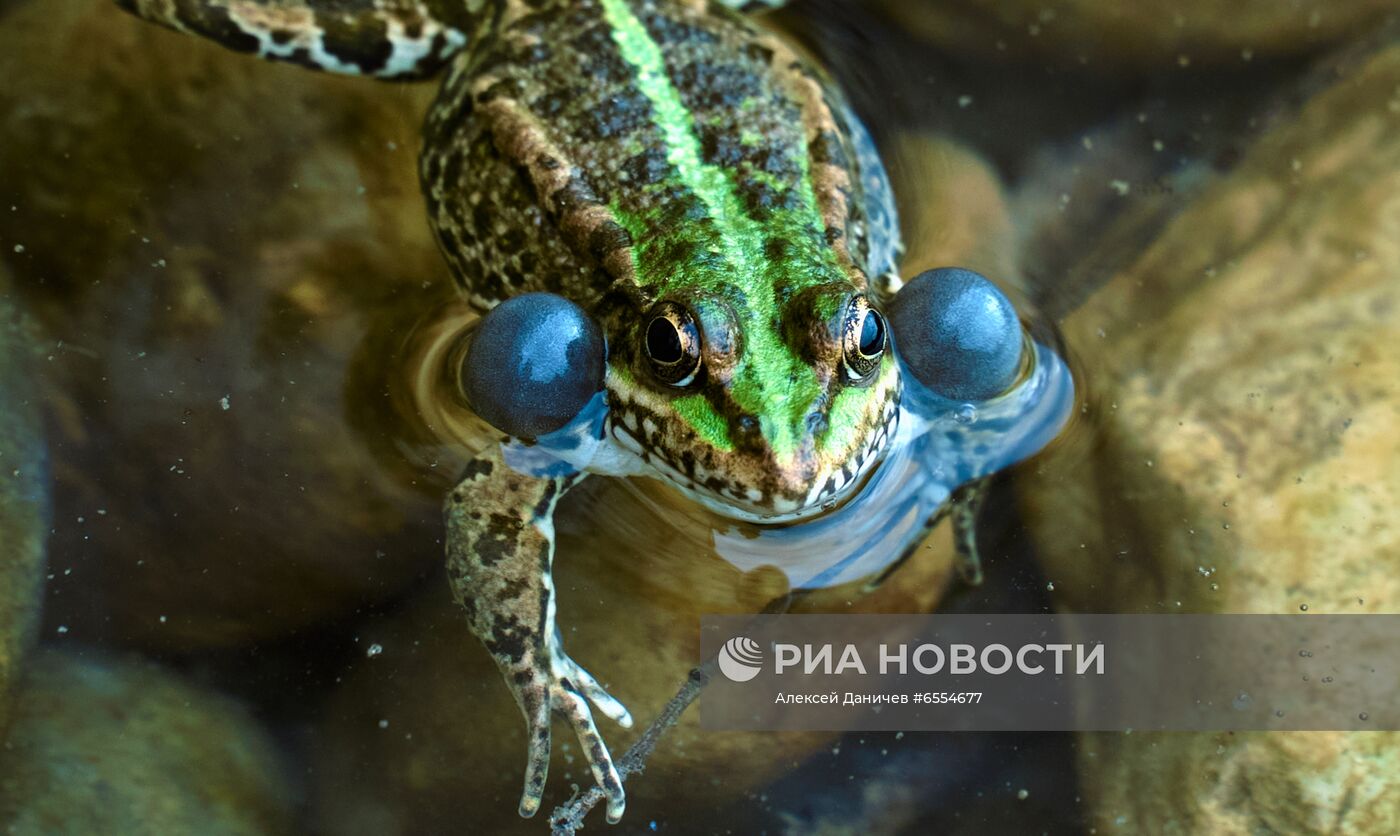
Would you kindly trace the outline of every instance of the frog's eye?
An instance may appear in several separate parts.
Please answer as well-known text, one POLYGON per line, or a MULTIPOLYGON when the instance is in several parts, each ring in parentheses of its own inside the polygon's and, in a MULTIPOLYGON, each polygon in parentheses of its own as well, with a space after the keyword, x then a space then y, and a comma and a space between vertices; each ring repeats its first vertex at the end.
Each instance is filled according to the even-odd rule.
POLYGON ((657 304, 646 319, 644 346, 652 374, 663 383, 678 388, 689 386, 696 378, 700 367, 701 351, 700 333, 694 317, 684 306, 670 301, 664 301, 657 304))
POLYGON ((887 346, 887 328, 883 316, 869 305, 868 300, 863 296, 855 296, 848 303, 842 329, 842 362, 848 383, 859 385, 869 382, 878 368, 887 346))
POLYGON ((953 400, 985 400, 1005 392, 1015 381, 1020 371, 1023 342, 1022 329, 1013 305, 995 285, 978 273, 957 267, 926 271, 908 282, 898 293, 890 307, 891 325, 899 357, 915 378, 937 394, 953 400))
POLYGON ((603 386, 606 347, 600 328, 578 305, 560 296, 547 293, 529 293, 506 300, 488 312, 477 325, 463 359, 460 375, 462 393, 473 410, 491 425, 514 437, 532 438, 558 430, 570 422, 603 386))

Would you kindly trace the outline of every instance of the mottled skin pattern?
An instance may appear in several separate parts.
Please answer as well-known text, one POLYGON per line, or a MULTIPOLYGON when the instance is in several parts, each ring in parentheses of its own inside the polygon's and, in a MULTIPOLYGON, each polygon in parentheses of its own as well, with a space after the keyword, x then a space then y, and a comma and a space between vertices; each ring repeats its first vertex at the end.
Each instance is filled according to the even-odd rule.
POLYGON ((554 619, 554 595, 551 566, 554 549, 553 512, 559 497, 582 477, 532 478, 515 473, 503 462, 498 445, 468 465, 462 479, 445 502, 447 525, 454 534, 447 546, 449 576, 455 599, 465 608, 471 628, 506 672, 531 734, 523 813, 530 816, 538 807, 548 770, 552 710, 564 713, 577 730, 596 781, 610 796, 610 816, 620 817, 621 783, 584 699, 589 699, 609 717, 628 727, 632 721, 626 709, 600 686, 594 678, 560 651, 554 619))
MULTIPOLYGON (((420 170, 432 225, 463 294, 482 310, 521 292, 544 290, 566 296, 586 309, 604 330, 608 344, 606 433, 683 491, 726 514, 759 521, 797 520, 850 493, 880 459, 896 419, 901 383, 892 352, 855 353, 866 311, 899 286, 890 266, 872 260, 896 247, 888 194, 867 192, 851 114, 832 87, 780 40, 729 9, 771 6, 778 2, 679 0, 116 0, 141 17, 248 52, 334 72, 412 79, 451 67, 426 123, 420 170), (658 373, 643 349, 647 323, 668 311, 695 321, 697 369, 673 381, 658 373)), ((520 812, 528 817, 538 809, 549 762, 551 716, 561 713, 577 733, 615 822, 625 807, 623 788, 587 703, 626 726, 627 711, 564 653, 555 623, 552 512, 562 494, 582 477, 534 478, 509 468, 495 444, 467 469, 445 504, 449 577, 472 629, 494 657, 524 714, 528 731, 528 765, 520 812)))
POLYGON ((299 0, 116 0, 118 5, 142 17, 180 31, 208 37, 232 49, 327 71, 392 79, 422 78, 437 72, 466 44, 467 33, 489 0, 320 0, 310 3, 299 0))

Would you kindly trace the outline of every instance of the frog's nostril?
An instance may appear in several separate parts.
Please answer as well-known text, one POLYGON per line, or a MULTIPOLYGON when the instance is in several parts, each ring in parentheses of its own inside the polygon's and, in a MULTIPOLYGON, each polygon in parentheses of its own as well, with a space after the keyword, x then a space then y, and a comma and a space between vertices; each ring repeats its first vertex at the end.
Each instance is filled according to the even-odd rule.
POLYGON ((760 422, 752 415, 745 414, 738 416, 734 423, 734 434, 737 445, 741 447, 752 447, 761 443, 762 436, 760 422))

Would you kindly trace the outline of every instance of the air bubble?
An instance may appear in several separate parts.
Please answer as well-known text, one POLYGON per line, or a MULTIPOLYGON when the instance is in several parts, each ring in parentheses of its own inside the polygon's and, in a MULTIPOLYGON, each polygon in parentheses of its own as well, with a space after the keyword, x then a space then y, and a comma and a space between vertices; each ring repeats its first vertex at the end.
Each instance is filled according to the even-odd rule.
POLYGON ((971 404, 966 403, 959 406, 954 412, 953 417, 956 422, 963 425, 969 425, 976 421, 978 414, 977 408, 971 404))
POLYGON ((1232 702, 1233 709, 1237 711, 1243 711, 1248 709, 1252 704, 1252 697, 1245 692, 1241 692, 1236 696, 1232 702))

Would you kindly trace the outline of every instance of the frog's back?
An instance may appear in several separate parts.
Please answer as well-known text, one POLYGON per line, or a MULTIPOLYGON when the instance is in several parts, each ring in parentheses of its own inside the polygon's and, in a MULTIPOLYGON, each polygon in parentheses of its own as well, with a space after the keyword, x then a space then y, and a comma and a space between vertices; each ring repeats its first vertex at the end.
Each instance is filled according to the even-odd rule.
MULTIPOLYGON (((837 280, 864 289, 871 245, 849 114, 829 86, 776 37, 717 5, 667 0, 577 0, 573 2, 511 3, 453 68, 428 119, 422 167, 430 214, 454 273, 472 301, 483 309, 518 293, 543 290, 562 294, 590 307, 612 290, 641 303, 694 286, 752 297, 755 282, 787 292, 837 280)), ((876 223, 875 237, 894 235, 876 223)))

